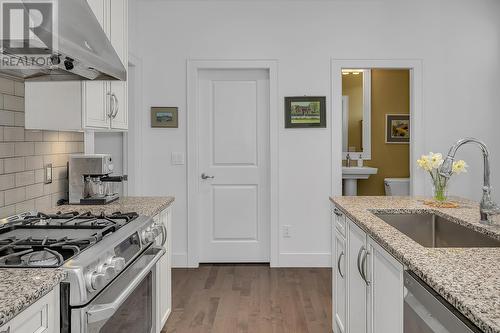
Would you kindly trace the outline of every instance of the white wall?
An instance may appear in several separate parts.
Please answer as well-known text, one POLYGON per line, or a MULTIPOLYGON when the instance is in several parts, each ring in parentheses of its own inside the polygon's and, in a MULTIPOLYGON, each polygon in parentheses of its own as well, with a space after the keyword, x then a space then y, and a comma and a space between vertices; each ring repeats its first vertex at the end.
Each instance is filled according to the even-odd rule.
MULTIPOLYGON (((326 95, 330 104, 330 58, 379 59, 402 58, 422 59, 424 68, 425 150, 445 152, 456 139, 465 136, 478 136, 492 145, 495 162, 500 160, 499 134, 500 76, 500 1, 435 0, 339 1, 271 1, 170 1, 132 0, 139 2, 132 5, 131 52, 141 58, 143 63, 142 153, 143 157, 142 195, 176 195, 174 215, 174 260, 177 265, 185 264, 187 245, 186 189, 186 167, 170 165, 170 153, 176 151, 186 152, 186 62, 187 58, 220 59, 275 59, 279 61, 279 96, 281 113, 284 96, 305 95, 326 95), (180 128, 175 130, 149 128, 149 106, 180 106, 180 128)), ((279 225, 291 225, 292 238, 279 240, 280 265, 328 265, 330 248, 330 212, 329 207, 331 156, 330 129, 285 130, 281 120, 279 132, 279 225), (301 178, 296 176, 312 170, 314 175, 301 178)), ((478 199, 481 187, 481 159, 478 151, 466 149, 459 154, 471 164, 470 173, 453 183, 453 193, 478 199)), ((500 186, 500 168, 493 168, 494 183, 500 186)))

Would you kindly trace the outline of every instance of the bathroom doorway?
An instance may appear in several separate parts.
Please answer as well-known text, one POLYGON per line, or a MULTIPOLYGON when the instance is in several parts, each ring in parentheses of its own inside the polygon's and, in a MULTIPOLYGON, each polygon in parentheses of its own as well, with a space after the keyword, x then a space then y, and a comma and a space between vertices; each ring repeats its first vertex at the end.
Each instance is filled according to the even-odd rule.
POLYGON ((421 114, 420 110, 421 100, 421 64, 417 61, 358 61, 332 60, 332 88, 333 92, 332 105, 332 157, 332 194, 337 195, 359 195, 368 196, 391 195, 416 195, 425 193, 425 184, 417 180, 421 176, 416 172, 416 167, 413 156, 417 156, 421 151, 421 114))
POLYGON ((342 151, 343 155, 343 195, 375 196, 392 195, 406 196, 410 194, 410 165, 409 148, 411 139, 410 132, 410 69, 343 69, 342 73, 343 125, 342 151))

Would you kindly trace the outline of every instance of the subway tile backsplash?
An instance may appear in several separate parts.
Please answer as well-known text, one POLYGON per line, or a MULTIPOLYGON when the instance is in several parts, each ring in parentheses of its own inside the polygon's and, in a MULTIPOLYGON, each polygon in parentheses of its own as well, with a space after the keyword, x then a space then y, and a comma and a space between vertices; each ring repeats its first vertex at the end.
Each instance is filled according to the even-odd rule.
POLYGON ((67 171, 66 167, 69 155, 75 153, 83 153, 83 133, 75 132, 42 131, 28 130, 24 128, 24 87, 23 83, 0 77, 0 218, 30 210, 41 210, 55 206, 58 200, 67 197, 67 171), (53 183, 44 185, 44 167, 47 163, 53 165, 53 183))

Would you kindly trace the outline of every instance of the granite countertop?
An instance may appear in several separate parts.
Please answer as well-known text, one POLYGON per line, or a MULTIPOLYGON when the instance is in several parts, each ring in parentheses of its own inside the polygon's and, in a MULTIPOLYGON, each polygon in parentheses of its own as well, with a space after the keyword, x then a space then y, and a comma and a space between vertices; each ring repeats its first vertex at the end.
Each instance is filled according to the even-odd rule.
POLYGON ((66 277, 66 273, 59 269, 39 269, 35 268, 31 269, 19 269, 13 268, 11 269, 0 269, 0 326, 5 324, 18 314, 56 287, 66 277))
MULTIPOLYGON (((455 222, 489 235, 500 240, 500 226, 486 226, 479 223, 479 204, 463 199, 453 200, 461 205, 457 208, 436 208, 423 205, 423 198, 395 197, 334 197, 330 200, 352 220, 397 259, 405 265, 481 329, 487 333, 500 333, 500 248, 425 248, 371 213, 380 210, 393 213, 410 213, 429 212, 449 218, 455 222)), ((493 218, 500 225, 500 215, 493 218)))
POLYGON ((104 205, 66 205, 58 206, 52 209, 44 210, 45 213, 68 212, 74 211, 83 212, 90 212, 94 214, 99 214, 103 212, 106 214, 111 214, 119 211, 124 213, 127 212, 136 212, 140 215, 153 216, 159 213, 164 209, 171 205, 174 202, 175 198, 171 196, 165 197, 122 197, 111 203, 104 205))

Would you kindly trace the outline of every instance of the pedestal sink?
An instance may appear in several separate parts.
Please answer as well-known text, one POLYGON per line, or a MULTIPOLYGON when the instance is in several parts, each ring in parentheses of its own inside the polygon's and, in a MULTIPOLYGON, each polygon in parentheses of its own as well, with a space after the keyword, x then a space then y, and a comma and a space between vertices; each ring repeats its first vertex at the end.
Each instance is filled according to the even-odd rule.
POLYGON ((342 176, 344 183, 344 195, 349 196, 357 196, 357 183, 358 179, 368 179, 372 175, 377 174, 378 170, 377 168, 367 167, 342 167, 342 176))

